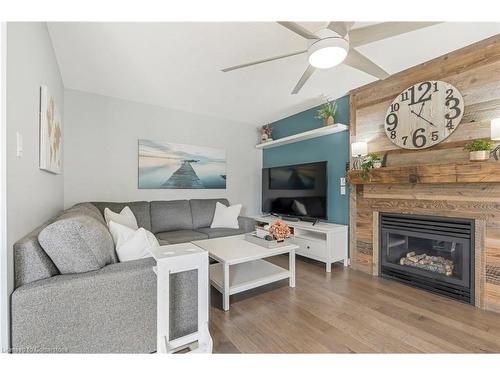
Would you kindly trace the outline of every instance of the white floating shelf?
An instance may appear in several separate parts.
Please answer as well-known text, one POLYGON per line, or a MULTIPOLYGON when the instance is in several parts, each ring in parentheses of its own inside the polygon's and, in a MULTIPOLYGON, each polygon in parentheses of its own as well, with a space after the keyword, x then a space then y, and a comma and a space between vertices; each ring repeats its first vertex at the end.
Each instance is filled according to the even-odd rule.
POLYGON ((265 149, 293 143, 309 139, 315 138, 348 130, 348 126, 338 123, 337 124, 326 126, 301 133, 282 138, 276 140, 263 143, 256 145, 256 149, 265 149))

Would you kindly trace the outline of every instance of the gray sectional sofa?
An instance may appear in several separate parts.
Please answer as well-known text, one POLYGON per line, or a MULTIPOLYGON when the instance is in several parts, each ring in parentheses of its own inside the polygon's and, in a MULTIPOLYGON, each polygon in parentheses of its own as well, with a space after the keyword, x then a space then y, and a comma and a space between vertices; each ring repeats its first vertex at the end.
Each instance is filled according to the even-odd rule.
MULTIPOLYGON (((240 229, 210 229, 217 201, 229 205, 227 199, 194 199, 190 200, 116 203, 112 202, 95 202, 78 204, 60 214, 15 243, 14 250, 15 287, 11 297, 12 352, 46 352, 101 353, 119 352, 132 353, 147 353, 156 351, 156 277, 152 269, 155 263, 153 257, 126 262, 119 262, 114 252, 100 269, 79 273, 62 273, 40 243, 39 235, 48 226, 65 220, 78 222, 78 231, 106 230, 103 214, 105 206, 116 212, 128 205, 136 216, 138 225, 154 233, 162 245, 179 243, 202 239, 233 235, 252 231, 255 222, 245 218, 239 218, 240 229)), ((196 274, 190 271, 171 276, 170 337, 176 338, 197 330, 197 305, 196 274)), ((64 250, 77 252, 81 244, 69 235, 64 250)), ((49 229, 40 236, 46 244, 49 229)))

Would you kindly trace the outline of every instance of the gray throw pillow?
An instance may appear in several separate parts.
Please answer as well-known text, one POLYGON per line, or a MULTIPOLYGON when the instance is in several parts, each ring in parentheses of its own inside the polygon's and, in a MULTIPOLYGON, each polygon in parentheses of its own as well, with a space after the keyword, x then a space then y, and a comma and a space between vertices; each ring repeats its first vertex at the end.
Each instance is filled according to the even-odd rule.
POLYGON ((73 212, 61 215, 59 219, 46 227, 39 233, 38 238, 40 244, 56 266, 61 274, 86 272, 96 270, 101 268, 108 264, 114 263, 114 244, 110 233, 106 226, 93 217, 73 212))

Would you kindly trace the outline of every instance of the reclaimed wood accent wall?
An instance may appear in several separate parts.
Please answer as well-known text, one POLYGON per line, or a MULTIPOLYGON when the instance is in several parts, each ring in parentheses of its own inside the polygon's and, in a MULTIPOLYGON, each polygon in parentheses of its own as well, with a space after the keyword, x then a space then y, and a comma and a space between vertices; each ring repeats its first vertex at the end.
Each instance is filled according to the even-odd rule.
MULTIPOLYGON (((500 117, 500 34, 391 76, 382 81, 377 81, 352 91, 350 99, 350 142, 367 141, 369 152, 387 153, 387 167, 395 167, 468 163, 468 153, 463 150, 463 145, 473 139, 490 139, 490 120, 500 117), (397 148, 386 137, 383 126, 386 111, 392 100, 407 87, 424 80, 441 80, 450 83, 460 90, 464 98, 465 108, 461 124, 453 134, 440 144, 428 149, 412 151, 397 148)), ((351 185, 350 200, 350 241, 351 263, 354 268, 373 274, 378 272, 374 269, 373 250, 377 251, 378 244, 374 246, 374 217, 377 212, 397 212, 473 218, 484 224, 480 236, 484 236, 484 247, 485 261, 479 263, 481 293, 479 305, 486 309, 500 312, 500 182, 414 183, 403 183, 365 184, 351 185)))

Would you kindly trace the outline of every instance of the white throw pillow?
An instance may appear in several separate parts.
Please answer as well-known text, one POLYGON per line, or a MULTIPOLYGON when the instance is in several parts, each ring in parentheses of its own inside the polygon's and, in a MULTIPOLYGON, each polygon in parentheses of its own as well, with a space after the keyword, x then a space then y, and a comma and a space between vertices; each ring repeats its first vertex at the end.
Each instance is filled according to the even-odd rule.
POLYGON ((213 220, 211 224, 210 228, 228 228, 237 229, 239 228, 238 219, 242 206, 241 204, 231 205, 233 206, 228 207, 221 203, 217 202, 213 220))
POLYGON ((120 262, 149 257, 151 256, 150 250, 155 247, 159 247, 159 243, 153 233, 142 228, 135 230, 121 224, 110 221, 109 228, 116 246, 116 252, 120 262))
POLYGON ((122 209, 120 213, 116 213, 112 211, 106 207, 104 213, 105 220, 108 226, 111 221, 124 225, 132 229, 138 229, 137 221, 135 216, 131 209, 127 206, 122 209))

